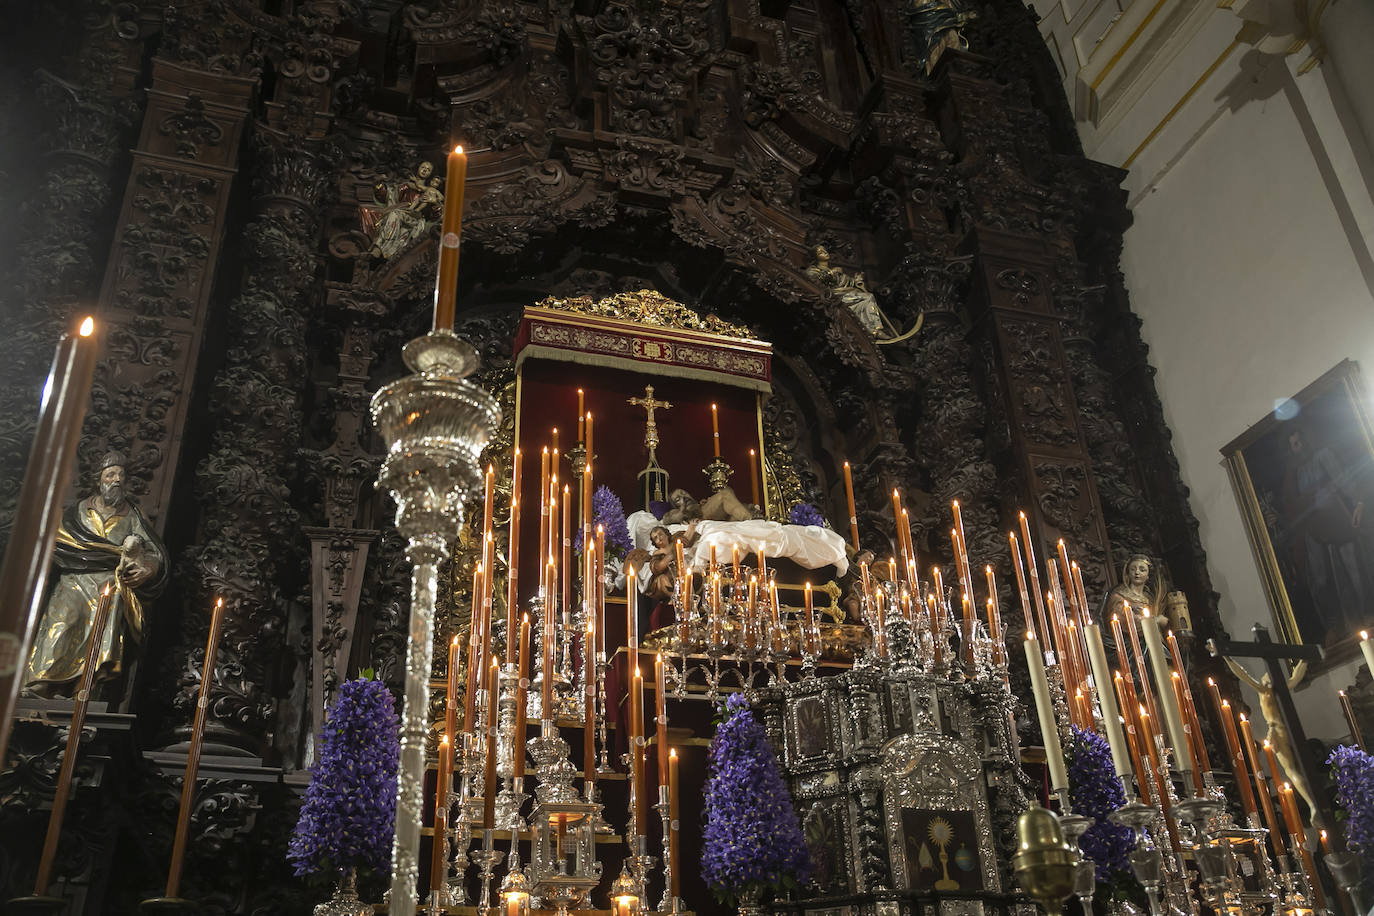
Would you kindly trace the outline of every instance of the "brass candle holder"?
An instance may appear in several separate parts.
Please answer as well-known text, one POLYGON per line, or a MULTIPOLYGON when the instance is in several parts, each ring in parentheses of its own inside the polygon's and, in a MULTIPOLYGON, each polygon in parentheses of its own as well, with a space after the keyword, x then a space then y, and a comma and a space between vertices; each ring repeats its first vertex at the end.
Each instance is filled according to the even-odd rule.
POLYGON ((1018 851, 1013 858, 1013 868, 1018 881, 1026 894, 1040 904, 1049 916, 1062 916, 1064 901, 1074 893, 1080 857, 1078 851, 1067 842, 1058 818, 1046 808, 1034 804, 1017 819, 1018 851))

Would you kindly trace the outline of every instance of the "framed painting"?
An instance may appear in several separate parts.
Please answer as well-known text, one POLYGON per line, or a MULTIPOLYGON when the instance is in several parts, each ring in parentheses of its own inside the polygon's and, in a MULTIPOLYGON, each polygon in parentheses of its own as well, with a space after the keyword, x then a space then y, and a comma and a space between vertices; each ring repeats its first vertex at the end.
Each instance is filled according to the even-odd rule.
POLYGON ((1365 385, 1356 362, 1345 360, 1290 398, 1221 449, 1279 634, 1289 642, 1323 645, 1328 654, 1318 667, 1327 666, 1354 654, 1358 630, 1374 623, 1374 467, 1374 435, 1365 385))
POLYGON ((918 808, 905 808, 900 813, 909 890, 985 891, 979 852, 979 837, 973 813, 969 811, 947 811, 918 808))

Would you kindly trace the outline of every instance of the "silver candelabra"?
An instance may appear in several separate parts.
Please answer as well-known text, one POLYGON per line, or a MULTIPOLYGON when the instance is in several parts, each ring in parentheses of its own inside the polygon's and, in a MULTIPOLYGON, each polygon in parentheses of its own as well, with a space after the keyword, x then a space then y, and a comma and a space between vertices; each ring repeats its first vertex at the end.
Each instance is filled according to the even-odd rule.
POLYGON ((448 556, 449 534, 462 525, 466 498, 480 485, 479 456, 501 414, 492 396, 466 379, 479 363, 474 349, 450 331, 437 330, 407 343, 402 356, 412 373, 380 389, 371 400, 372 419, 388 449, 378 480, 396 499, 396 529, 406 541, 407 556, 413 566, 410 622, 407 649, 390 900, 391 913, 413 916, 417 907, 418 864, 430 676, 439 563, 448 556))

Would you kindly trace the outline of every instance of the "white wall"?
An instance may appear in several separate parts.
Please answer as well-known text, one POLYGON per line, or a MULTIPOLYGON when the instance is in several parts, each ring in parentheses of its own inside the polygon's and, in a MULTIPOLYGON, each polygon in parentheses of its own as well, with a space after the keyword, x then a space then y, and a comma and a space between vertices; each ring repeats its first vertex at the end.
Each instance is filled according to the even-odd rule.
MULTIPOLYGON (((1369 176, 1374 175, 1367 138, 1374 110, 1374 7, 1359 0, 1332 0, 1319 31, 1333 37, 1321 64, 1300 74, 1316 45, 1311 41, 1289 57, 1260 51, 1276 44, 1273 34, 1227 10, 1170 0, 1083 0, 1077 3, 1041 0, 1042 30, 1063 60, 1066 48, 1088 49, 1063 61, 1065 85, 1080 117, 1080 131, 1089 155, 1131 169, 1127 185, 1136 222, 1126 235, 1123 266, 1133 308, 1140 315, 1166 417, 1202 535, 1225 624, 1235 638, 1246 639, 1254 621, 1274 625, 1219 448, 1344 358, 1356 359, 1374 379, 1374 209, 1369 176), (1086 31, 1097 35, 1104 5, 1125 7, 1102 41, 1085 41, 1086 31)), ((1356 665, 1352 661, 1317 679, 1297 695, 1308 734, 1332 741, 1347 734, 1334 691, 1353 683, 1356 665)))

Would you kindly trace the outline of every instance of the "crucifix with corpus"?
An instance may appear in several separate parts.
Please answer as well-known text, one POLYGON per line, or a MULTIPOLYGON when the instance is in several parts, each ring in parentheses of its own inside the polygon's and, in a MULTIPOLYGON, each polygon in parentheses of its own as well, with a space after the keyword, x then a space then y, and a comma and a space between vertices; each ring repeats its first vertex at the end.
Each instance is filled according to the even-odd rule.
POLYGON ((642 492, 644 508, 648 508, 650 503, 656 501, 666 501, 667 487, 669 473, 658 464, 656 457, 656 449, 659 443, 658 429, 655 419, 655 411, 670 409, 674 406, 670 402, 654 399, 654 386, 646 384, 644 396, 626 399, 628 404, 645 408, 646 413, 645 442, 648 452, 648 463, 638 476, 643 482, 642 492))
MULTIPOLYGON (((1307 800, 1315 826, 1331 828, 1337 823, 1325 796, 1310 789, 1323 783, 1325 775, 1313 755, 1292 698, 1291 690, 1304 677, 1308 661, 1321 659, 1323 653, 1320 646, 1273 642, 1266 627, 1257 623, 1252 629, 1256 639, 1252 642, 1210 639, 1206 644, 1212 657, 1222 657, 1233 671, 1259 694, 1261 711, 1269 728, 1268 737, 1277 757, 1281 759, 1296 790, 1307 800), (1261 658, 1268 670, 1258 681, 1232 658, 1261 658), (1291 675, 1284 671, 1284 661, 1297 661, 1291 675)), ((1332 837, 1339 833, 1332 829, 1332 837)))

